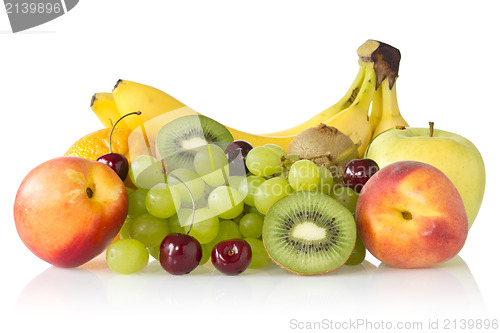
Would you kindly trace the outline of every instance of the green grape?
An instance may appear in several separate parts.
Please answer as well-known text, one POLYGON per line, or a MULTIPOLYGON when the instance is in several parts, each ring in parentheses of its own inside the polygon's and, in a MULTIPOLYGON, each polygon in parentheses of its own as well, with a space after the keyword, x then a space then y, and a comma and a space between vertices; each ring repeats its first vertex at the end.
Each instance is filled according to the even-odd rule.
POLYGON ((246 182, 241 182, 238 188, 238 191, 242 194, 247 194, 244 198, 244 203, 251 206, 255 206, 254 199, 254 193, 257 187, 263 183, 266 179, 262 177, 253 175, 249 175, 246 182))
POLYGON ((288 181, 290 185, 294 190, 299 191, 313 191, 317 189, 319 185, 320 177, 320 173, 318 168, 316 164, 309 160, 301 160, 294 163, 290 168, 288 176, 288 181))
POLYGON ((208 144, 208 145, 201 147, 195 155, 193 163, 196 171, 209 186, 216 187, 226 183, 229 173, 228 161, 224 152, 220 147, 214 144, 208 144))
POLYGON ((337 200, 339 202, 351 212, 351 213, 355 214, 356 210, 356 206, 359 195, 358 193, 349 187, 343 186, 335 186, 330 196, 337 200))
POLYGON ((191 225, 191 219, 193 211, 193 209, 191 208, 182 208, 170 219, 177 219, 178 224, 184 229, 187 226, 191 225))
POLYGON ((258 215, 264 219, 265 215, 258 211, 256 207, 252 206, 247 206, 249 205, 245 206, 245 212, 248 213, 253 213, 258 215))
POLYGON ((162 183, 156 185, 148 191, 145 202, 147 210, 150 214, 156 217, 161 218, 168 218, 176 214, 177 209, 180 209, 181 197, 179 193, 176 188, 170 188, 166 183, 162 183))
MULTIPOLYGON (((204 244, 208 243, 214 239, 217 235, 219 231, 219 218, 211 211, 207 208, 200 208, 195 211, 194 219, 192 226, 189 224, 184 226, 185 232, 198 240, 200 244, 204 244)), ((187 220, 191 221, 192 217, 192 212, 187 220)))
POLYGON ((325 167, 320 167, 319 170, 320 179, 319 184, 319 191, 323 193, 324 194, 328 195, 332 192, 334 184, 333 176, 330 170, 329 170, 325 167))
POLYGON ((163 165, 159 160, 151 156, 147 155, 140 155, 134 159, 131 163, 130 172, 130 177, 133 183, 139 188, 149 189, 158 184, 166 182, 163 165))
POLYGON ((242 212, 238 216, 231 219, 234 223, 239 224, 240 219, 246 214, 245 207, 244 207, 242 212))
POLYGON ((269 179, 264 182, 255 190, 254 195, 254 200, 255 206, 260 213, 266 214, 270 207, 276 202, 280 199, 293 192, 293 190, 286 180, 280 177, 279 177, 269 179))
POLYGON ((191 170, 187 169, 180 168, 175 170, 174 170, 168 174, 167 179, 168 183, 171 188, 175 188, 180 195, 181 199, 183 205, 190 207, 192 206, 192 202, 191 197, 189 193, 190 192, 192 196, 194 201, 196 201, 202 197, 205 191, 205 183, 202 178, 199 177, 198 174, 191 170))
POLYGON ((221 218, 225 219, 229 219, 234 218, 241 214, 243 210, 244 206, 243 199, 239 192, 233 188, 224 185, 216 188, 211 192, 208 198, 208 203, 209 209, 221 218))
POLYGON ((221 219, 219 221, 219 231, 216 237, 212 241, 206 244, 210 252, 216 244, 222 241, 232 239, 239 239, 243 238, 239 228, 238 224, 231 220, 221 219))
POLYGON ((263 146, 272 150, 272 151, 280 157, 280 159, 287 156, 286 152, 281 146, 274 144, 266 144, 263 146))
POLYGON ((129 229, 129 233, 130 237, 139 241, 143 243, 147 247, 152 247, 160 244, 165 237, 169 234, 168 220, 166 219, 158 218, 148 213, 144 213, 136 218, 134 220, 131 224, 129 229))
MULTIPOLYGON (((195 200, 195 207, 196 209, 200 208, 204 208, 208 207, 208 197, 211 192, 212 192, 213 188, 214 187, 209 186, 208 184, 204 183, 205 189, 204 187, 204 192, 203 194, 199 199, 195 200)), ((191 202, 188 203, 184 203, 181 205, 185 208, 193 209, 192 204, 191 202)))
POLYGON ((120 239, 126 239, 130 238, 129 232, 130 226, 133 223, 133 219, 129 217, 127 217, 124 222, 120 230, 120 239))
POLYGON ((129 195, 135 190, 129 187, 126 187, 127 196, 128 195, 129 195))
POLYGON ((120 239, 111 244, 107 249, 106 254, 106 261, 109 268, 115 272, 122 274, 128 274, 135 273, 145 268, 149 261, 149 253, 144 244, 137 240, 133 239, 120 239))
MULTIPOLYGON (((228 185, 237 190, 242 183, 246 183, 247 179, 247 177, 245 174, 244 176, 238 175, 228 176, 228 182, 225 184, 228 185)), ((243 194, 242 192, 241 194, 243 194)))
POLYGON ((231 220, 224 219, 220 219, 220 229, 218 234, 216 238, 217 242, 219 242, 225 240, 240 238, 242 238, 242 235, 239 229, 239 227, 237 223, 231 220))
POLYGON ((151 256, 157 260, 159 260, 159 253, 160 245, 156 245, 156 246, 146 248, 151 256))
POLYGON ((148 190, 139 188, 139 189, 132 191, 128 196, 129 199, 128 204, 128 216, 132 218, 134 218, 146 212, 147 212, 146 206, 145 203, 145 199, 148 192, 148 190))
POLYGON ((281 163, 281 159, 279 155, 269 148, 264 146, 254 148, 249 151, 246 157, 246 165, 249 171, 253 174, 257 176, 270 176, 282 170, 281 163))
POLYGON ((203 265, 207 263, 211 257, 211 249, 209 244, 201 244, 202 250, 202 257, 200 262, 199 265, 203 265))
POLYGON ((245 237, 254 238, 258 238, 262 236, 263 219, 261 216, 254 213, 249 213, 244 215, 239 222, 239 226, 241 234, 245 237))
POLYGON ((181 221, 179 217, 179 215, 180 215, 184 214, 184 219, 186 220, 189 216, 191 214, 191 210, 185 209, 187 210, 181 209, 177 214, 169 218, 168 221, 169 229, 170 233, 185 233, 184 227, 181 225, 181 221))
POLYGON ((364 261, 366 254, 366 249, 359 235, 359 233, 356 238, 355 245, 354 249, 347 261, 344 263, 347 265, 356 265, 360 264, 364 261))
POLYGON ((249 244, 251 248, 252 252, 252 258, 248 268, 253 269, 257 269, 266 267, 271 261, 271 259, 266 251, 263 243, 261 240, 254 238, 244 238, 249 244))
POLYGON ((299 155, 295 154, 289 154, 288 156, 287 154, 283 162, 283 166, 285 170, 288 170, 295 162, 300 160, 300 159, 299 155))

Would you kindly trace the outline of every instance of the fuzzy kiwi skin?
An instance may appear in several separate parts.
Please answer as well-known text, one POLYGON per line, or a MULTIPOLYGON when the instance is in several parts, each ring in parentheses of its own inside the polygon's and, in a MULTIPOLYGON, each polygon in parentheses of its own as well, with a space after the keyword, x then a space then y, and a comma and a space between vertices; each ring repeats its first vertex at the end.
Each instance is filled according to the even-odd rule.
MULTIPOLYGON (((275 264, 284 269, 295 274, 300 275, 306 275, 304 276, 323 274, 332 271, 345 264, 345 263, 349 258, 353 251, 355 247, 356 233, 356 228, 354 218, 352 218, 352 227, 354 232, 354 236, 350 245, 346 252, 347 254, 342 262, 337 263, 337 265, 323 271, 313 272, 309 273, 296 271, 289 267, 281 263, 273 257, 269 250, 269 241, 265 233, 262 234, 262 238, 265 249, 271 259, 275 264)), ((322 196, 328 197, 327 201, 332 199, 336 203, 335 199, 331 198, 321 193, 301 191, 299 192, 295 192, 281 199, 277 202, 284 200, 290 196, 299 196, 308 193, 313 195, 322 196)), ((335 205, 338 209, 342 210, 346 210, 346 216, 352 216, 352 214, 344 207, 340 205, 335 205)), ((266 223, 266 219, 269 215, 269 211, 264 220, 264 226, 266 223)), ((305 198, 301 198, 302 200, 305 198)))
MULTIPOLYGON (((311 159, 317 164, 325 164, 330 160, 326 155, 331 155, 330 159, 335 157, 354 145, 354 144, 350 137, 344 134, 334 127, 328 126, 324 124, 319 124, 318 126, 306 129, 300 133, 292 140, 287 149, 287 154, 296 154, 302 159, 311 159)), ((352 156, 349 156, 349 159, 360 157, 355 150, 352 156)))
POLYGON ((301 132, 292 140, 287 149, 288 154, 298 155, 300 159, 308 159, 312 161, 320 167, 325 167, 331 171, 334 178, 334 183, 342 185, 342 176, 345 166, 350 160, 360 158, 356 148, 349 155, 345 155, 346 150, 347 151, 356 147, 350 137, 344 134, 336 128, 322 124, 317 125, 319 126, 309 128, 301 132))

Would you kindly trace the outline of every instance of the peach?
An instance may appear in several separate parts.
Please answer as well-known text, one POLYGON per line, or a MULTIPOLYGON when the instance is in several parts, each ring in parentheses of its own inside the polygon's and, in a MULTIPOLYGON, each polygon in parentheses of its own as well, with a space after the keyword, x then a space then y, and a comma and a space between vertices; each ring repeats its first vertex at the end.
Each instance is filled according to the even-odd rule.
POLYGON ((460 194, 449 178, 442 171, 426 163, 413 161, 400 161, 387 165, 370 178, 361 191, 356 208, 356 222, 359 234, 367 250, 380 261, 392 266, 406 268, 412 268, 432 266, 446 261, 456 256, 464 245, 468 232, 468 223, 466 211, 460 194))
POLYGON ((17 192, 14 205, 14 217, 17 231, 22 241, 35 255, 53 265, 61 267, 78 267, 101 253, 111 242, 118 233, 127 215, 128 205, 128 196, 123 182, 110 167, 102 163, 77 157, 58 157, 45 162, 36 167, 26 175, 17 192))

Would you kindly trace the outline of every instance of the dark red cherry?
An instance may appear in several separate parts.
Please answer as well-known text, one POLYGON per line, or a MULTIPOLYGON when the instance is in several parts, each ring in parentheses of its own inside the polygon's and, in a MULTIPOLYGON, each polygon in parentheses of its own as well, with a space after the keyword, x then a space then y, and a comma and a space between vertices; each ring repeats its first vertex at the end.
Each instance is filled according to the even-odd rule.
POLYGON ((247 269, 251 261, 252 253, 249 243, 242 239, 232 239, 220 242, 216 245, 214 247, 211 254, 211 259, 214 266, 221 272, 227 275, 236 275, 241 273, 247 269))
POLYGON ((108 165, 114 170, 123 181, 125 181, 127 177, 129 169, 129 165, 128 161, 125 156, 117 153, 109 153, 98 157, 97 161, 108 165))
POLYGON ((113 126, 110 133, 109 142, 110 152, 97 158, 97 161, 105 164, 111 167, 118 175, 124 182, 127 177, 129 169, 129 165, 128 161, 125 156, 117 153, 112 153, 112 135, 117 124, 124 118, 130 115, 139 115, 142 113, 139 111, 136 112, 128 113, 117 120, 113 126))
POLYGON ((359 193, 365 184, 375 173, 379 171, 379 167, 377 163, 373 160, 369 159, 353 159, 346 164, 343 174, 344 182, 347 186, 359 193))
POLYGON ((225 152, 229 165, 230 175, 246 175, 249 171, 246 166, 246 157, 248 153, 253 147, 250 143, 244 140, 235 140, 229 144, 225 150, 225 152))
POLYGON ((198 266, 202 257, 202 248, 199 242, 193 237, 189 235, 178 233, 174 233, 166 236, 160 245, 159 254, 159 261, 164 270, 175 275, 179 275, 188 274, 198 266))

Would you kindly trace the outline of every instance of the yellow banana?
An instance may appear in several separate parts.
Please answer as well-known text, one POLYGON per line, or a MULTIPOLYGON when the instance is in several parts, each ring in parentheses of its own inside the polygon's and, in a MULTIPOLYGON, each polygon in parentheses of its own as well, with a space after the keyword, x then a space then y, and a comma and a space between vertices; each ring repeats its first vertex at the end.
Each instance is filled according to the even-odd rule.
MULTIPOLYGON (((191 114, 199 114, 171 96, 158 89, 131 81, 119 80, 113 91, 113 96, 121 116, 131 112, 141 111, 141 115, 137 117, 127 117, 123 121, 129 120, 127 123, 131 130, 144 137, 150 147, 154 146, 154 142, 158 131, 165 123, 173 120, 179 117, 191 114)), ((245 140, 249 142, 254 146, 260 146, 269 143, 274 143, 286 149, 294 136, 290 135, 286 136, 278 136, 260 135, 243 132, 226 126, 233 136, 234 140, 245 140)))
POLYGON ((361 89, 356 98, 350 107, 340 112, 324 122, 328 126, 334 127, 351 138, 354 143, 360 143, 358 150, 359 156, 363 156, 365 150, 372 136, 372 132, 368 114, 373 97, 375 93, 376 81, 376 74, 372 63, 368 63, 365 67, 365 75, 361 89))
MULTIPOLYGON (((372 109, 372 115, 375 111, 379 118, 375 125, 376 125, 372 135, 374 137, 388 129, 400 126, 408 127, 409 125, 401 115, 397 101, 396 88, 397 79, 391 89, 389 80, 384 80, 380 85, 374 99, 372 109)), ((373 120, 370 117, 370 122, 373 120)))
POLYGON ((286 136, 298 134, 304 130, 318 125, 325 122, 336 114, 352 105, 358 94, 365 75, 365 65, 368 63, 360 60, 359 65, 359 69, 356 77, 346 93, 338 102, 299 125, 285 130, 265 134, 265 135, 276 136, 286 136))
MULTIPOLYGON (((117 107, 113 97, 112 93, 101 92, 103 93, 97 93, 92 96, 91 103, 91 108, 106 128, 111 128, 116 122, 120 118, 120 114, 117 107)), ((129 128, 124 121, 120 121, 117 125, 117 127, 122 128, 129 128)))
POLYGON ((114 88, 112 93, 119 112, 121 116, 132 112, 141 111, 141 117, 128 117, 123 120, 133 130, 145 122, 151 119, 170 111, 185 107, 184 104, 161 90, 145 85, 125 80, 118 80, 114 88))
POLYGON ((378 88, 376 91, 373 99, 369 117, 369 121, 371 126, 372 133, 372 137, 382 116, 382 108, 383 110, 382 101, 382 89, 378 88))

